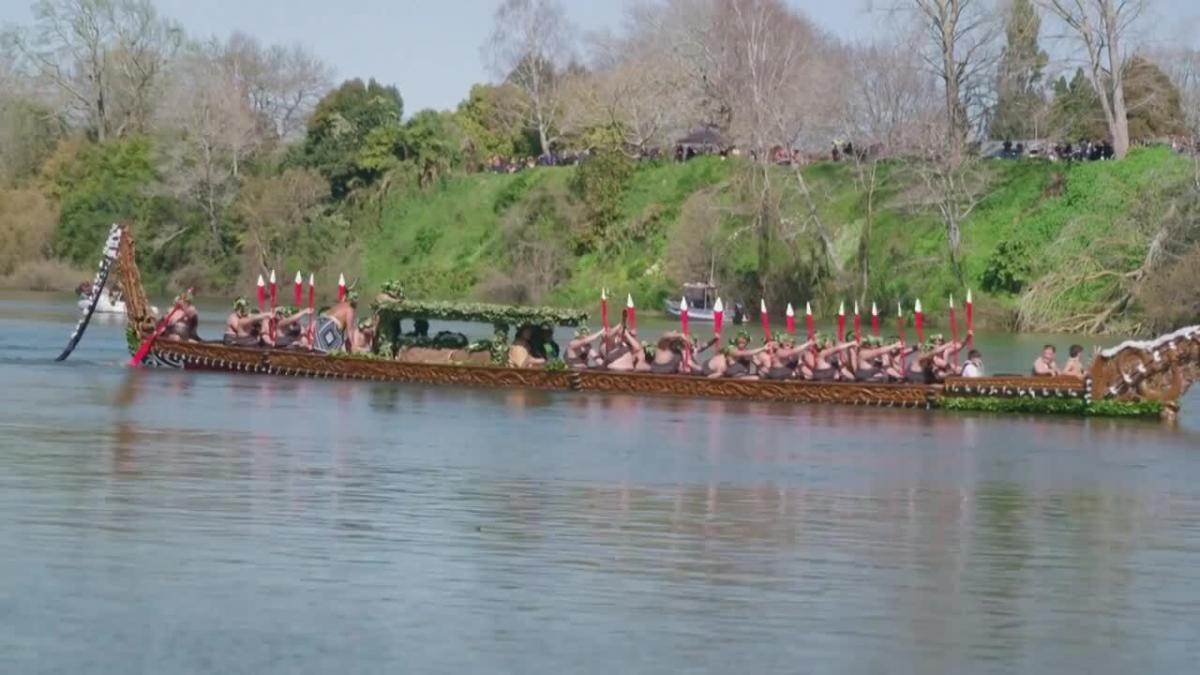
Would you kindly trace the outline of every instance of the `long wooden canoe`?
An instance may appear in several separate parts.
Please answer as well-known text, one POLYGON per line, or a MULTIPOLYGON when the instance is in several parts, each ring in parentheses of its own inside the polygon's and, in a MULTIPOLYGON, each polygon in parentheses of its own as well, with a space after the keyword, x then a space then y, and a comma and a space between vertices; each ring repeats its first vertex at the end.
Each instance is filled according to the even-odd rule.
MULTIPOLYGON (((1146 342, 1129 342, 1095 355, 1089 377, 1082 381, 1068 377, 1042 378, 1026 377, 950 378, 942 385, 711 379, 693 376, 611 372, 599 370, 550 370, 442 363, 416 363, 387 359, 286 349, 235 347, 219 343, 156 341, 146 363, 157 367, 280 376, 481 387, 515 387, 548 390, 751 400, 790 403, 822 403, 924 409, 980 410, 1007 413, 1050 413, 1123 416, 1156 415, 1174 418, 1180 398, 1200 375, 1200 327, 1191 327, 1146 342)), ((131 227, 114 224, 112 237, 119 237, 117 263, 126 298, 131 349, 154 330, 154 318, 140 279, 131 227)))

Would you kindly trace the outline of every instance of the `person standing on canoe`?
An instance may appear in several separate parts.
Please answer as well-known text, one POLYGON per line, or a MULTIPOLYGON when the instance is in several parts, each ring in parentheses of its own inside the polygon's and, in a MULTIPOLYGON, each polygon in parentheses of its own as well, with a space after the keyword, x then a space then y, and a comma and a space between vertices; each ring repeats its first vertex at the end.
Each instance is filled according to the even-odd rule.
POLYGON ((318 320, 316 330, 315 349, 326 352, 345 349, 353 343, 354 335, 356 331, 355 314, 359 297, 357 291, 352 290, 347 293, 345 300, 337 303, 322 313, 318 320))
POLYGON ((233 303, 233 310, 227 319, 222 341, 225 345, 234 346, 257 346, 260 342, 260 323, 269 318, 269 314, 250 314, 248 301, 244 297, 240 297, 233 303))

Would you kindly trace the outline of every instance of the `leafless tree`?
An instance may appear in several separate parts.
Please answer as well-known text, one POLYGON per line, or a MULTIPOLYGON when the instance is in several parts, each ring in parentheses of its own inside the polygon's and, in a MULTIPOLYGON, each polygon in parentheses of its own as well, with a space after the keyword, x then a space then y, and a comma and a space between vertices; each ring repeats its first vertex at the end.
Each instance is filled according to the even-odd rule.
POLYGON ((605 35, 592 37, 593 49, 592 68, 586 73, 571 78, 566 82, 564 100, 564 131, 578 131, 595 126, 608 126, 618 132, 625 147, 636 153, 668 144, 671 135, 688 126, 691 115, 686 74, 670 56, 665 45, 650 33, 635 31, 620 37, 605 35))
POLYGON ((807 234, 814 234, 820 243, 818 266, 836 273, 841 266, 834 248, 832 233, 819 216, 817 202, 797 162, 790 162, 793 148, 803 141, 828 134, 814 134, 813 129, 836 120, 841 79, 837 61, 841 51, 821 34, 806 18, 792 11, 777 0, 719 0, 715 17, 722 46, 715 50, 732 61, 721 70, 734 76, 727 85, 737 103, 732 116, 732 136, 752 153, 755 168, 750 181, 757 194, 756 220, 759 237, 760 274, 765 284, 769 275, 770 250, 776 238, 791 245, 807 234), (806 213, 799 219, 779 218, 780 186, 773 186, 772 167, 781 161, 791 167, 790 180, 800 196, 806 213))
POLYGON ((848 93, 845 103, 843 135, 853 141, 854 150, 842 158, 852 163, 859 188, 865 198, 866 211, 857 251, 859 299, 864 302, 870 286, 871 268, 870 246, 876 213, 876 200, 881 189, 886 187, 888 173, 879 171, 882 161, 900 162, 915 155, 920 157, 924 131, 930 128, 939 114, 936 83, 924 68, 920 59, 910 47, 908 37, 901 33, 896 37, 852 49, 848 93))
POLYGON ((820 276, 839 267, 831 234, 818 215, 817 199, 797 165, 790 171, 776 167, 799 145, 825 144, 836 130, 844 72, 840 47, 799 14, 778 0, 662 0, 635 5, 630 13, 637 31, 644 33, 642 40, 659 45, 665 58, 676 65, 684 83, 681 94, 692 122, 717 128, 725 138, 752 158, 740 180, 746 196, 743 217, 749 220, 758 242, 760 283, 769 284, 773 252, 782 246, 797 252, 810 241, 818 242, 813 262, 820 276), (793 202, 797 192, 803 209, 799 217, 792 217, 785 202, 793 202))
POLYGON ((559 0, 506 0, 495 12, 492 35, 484 47, 484 54, 495 74, 519 87, 526 94, 521 117, 526 123, 537 129, 541 153, 548 153, 556 139, 555 132, 561 107, 560 87, 562 70, 570 58, 573 31, 559 0))
POLYGON ((262 45, 253 37, 235 31, 221 48, 220 60, 223 68, 232 74, 236 84, 248 101, 252 110, 270 125, 270 130, 277 139, 292 140, 304 131, 305 121, 322 95, 331 87, 332 69, 303 46, 262 45))
POLYGON ((33 7, 35 23, 30 29, 11 31, 8 38, 25 60, 38 74, 61 92, 70 109, 81 115, 99 140, 133 131, 144 131, 158 94, 162 71, 181 43, 182 31, 176 24, 160 17, 149 0, 39 0, 33 7))
POLYGON ((258 121, 236 83, 233 74, 222 69, 219 45, 209 43, 190 47, 176 62, 170 73, 170 85, 159 115, 160 127, 166 137, 167 161, 164 173, 176 193, 194 200, 204 213, 210 230, 210 248, 215 253, 222 247, 221 214, 235 197, 241 162, 259 142, 258 121))
POLYGON ((1148 0, 1038 0, 1040 5, 1058 19, 1083 47, 1086 59, 1086 70, 1097 94, 1112 141, 1115 157, 1119 159, 1127 155, 1130 143, 1124 85, 1125 43, 1134 27, 1148 5, 1148 0))
POLYGON ((630 42, 655 46, 658 61, 670 64, 670 68, 680 75, 689 113, 675 132, 683 131, 689 126, 702 126, 716 128, 724 135, 729 135, 732 126, 735 104, 733 86, 737 79, 732 70, 734 63, 727 51, 729 43, 721 33, 725 28, 718 20, 719 2, 715 0, 643 0, 630 6, 627 15, 627 30, 630 42))
POLYGON ((920 52, 932 73, 936 75, 943 85, 945 124, 944 132, 948 139, 947 150, 955 158, 963 155, 973 122, 972 116, 983 110, 996 55, 994 36, 1000 32, 995 29, 996 14, 991 11, 989 0, 907 0, 897 8, 912 12, 925 35, 925 48, 920 52))

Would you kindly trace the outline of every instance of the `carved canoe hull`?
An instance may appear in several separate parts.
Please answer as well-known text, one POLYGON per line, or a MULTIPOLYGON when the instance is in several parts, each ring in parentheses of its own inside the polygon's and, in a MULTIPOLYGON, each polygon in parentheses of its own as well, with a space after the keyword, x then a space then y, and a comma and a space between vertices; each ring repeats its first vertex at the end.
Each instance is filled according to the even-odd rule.
POLYGON ((941 392, 941 386, 897 384, 755 381, 641 373, 528 369, 448 364, 426 364, 347 356, 334 356, 302 351, 235 347, 214 343, 163 342, 156 344, 147 361, 151 366, 222 372, 331 379, 484 387, 509 387, 550 390, 771 401, 791 403, 825 403, 920 408, 930 407, 941 392))
MULTIPOLYGON (((1149 342, 1125 344, 1097 355, 1089 379, 1015 377, 949 378, 944 385, 757 381, 601 371, 538 370, 444 363, 416 363, 282 349, 233 347, 218 343, 157 342, 146 361, 151 366, 277 376, 480 387, 515 388, 661 396, 732 399, 790 403, 824 403, 869 406, 919 408, 941 407, 1002 412, 1051 412, 1075 414, 1159 414, 1172 418, 1178 410, 1178 399, 1200 375, 1200 327, 1192 327, 1149 342), (1094 400, 1131 406, 1126 409, 1094 406, 1094 400)), ((127 225, 122 227, 118 263, 126 297, 131 348, 153 332, 155 321, 137 269, 133 238, 127 225)))

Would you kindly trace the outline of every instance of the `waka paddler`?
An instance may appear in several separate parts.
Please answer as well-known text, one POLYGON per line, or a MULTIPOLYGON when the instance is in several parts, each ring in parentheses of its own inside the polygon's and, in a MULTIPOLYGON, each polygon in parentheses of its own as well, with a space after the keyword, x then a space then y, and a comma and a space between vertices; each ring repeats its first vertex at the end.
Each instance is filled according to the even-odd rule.
POLYGON ((836 344, 831 338, 816 338, 817 350, 806 352, 804 356, 804 364, 811 372, 811 380, 816 381, 826 381, 853 380, 853 373, 835 357, 855 346, 855 342, 847 342, 836 344))
MULTIPOLYGON (((305 332, 301 321, 314 311, 309 307, 286 316, 279 316, 287 313, 288 308, 278 308, 275 313, 279 317, 276 326, 275 347, 311 348, 308 337, 305 332)), ((264 333, 264 342, 269 342, 270 338, 269 334, 264 333)))
POLYGON ((179 311, 175 312, 171 321, 164 330, 162 337, 172 341, 186 341, 197 342, 202 341, 197 332, 198 322, 198 312, 195 306, 187 299, 178 295, 174 300, 173 305, 179 306, 179 311))
POLYGON ((861 345, 850 350, 850 362, 853 366, 854 380, 862 382, 885 382, 889 379, 888 368, 888 360, 889 355, 901 349, 902 345, 898 342, 884 346, 881 339, 874 337, 866 337, 861 345))
POLYGON ((715 358, 720 357, 723 361, 723 357, 719 354, 705 361, 700 355, 720 343, 720 336, 716 335, 703 345, 700 345, 697 337, 693 335, 685 351, 682 372, 686 374, 697 375, 709 375, 709 366, 715 358))
POLYGON ((579 370, 597 367, 602 365, 602 360, 595 349, 595 345, 604 334, 603 330, 593 333, 585 326, 581 326, 576 331, 575 338, 569 342, 564 357, 564 361, 570 368, 579 370))
POLYGON ((758 379, 758 357, 768 351, 768 345, 754 349, 749 348, 751 340, 749 333, 741 329, 733 340, 732 350, 726 355, 726 366, 723 373, 725 377, 741 379, 758 379))
POLYGON ((623 325, 613 327, 610 337, 605 340, 607 347, 604 353, 604 368, 620 372, 648 371, 650 367, 646 360, 644 347, 637 337, 635 330, 629 330, 623 325))
POLYGON ((771 347, 768 351, 768 366, 765 372, 765 378, 773 380, 784 380, 795 379, 800 376, 802 367, 801 360, 803 354, 811 349, 813 342, 807 342, 797 345, 794 336, 790 334, 781 335, 777 342, 768 343, 771 347))
POLYGON ((654 356, 649 365, 650 372, 658 374, 677 374, 682 371, 686 357, 685 353, 687 349, 686 336, 679 332, 669 331, 661 336, 656 344, 654 356))
POLYGON ((260 344, 260 326, 270 315, 266 313, 250 314, 248 301, 242 296, 233 302, 233 309, 226 322, 224 334, 222 340, 225 345, 236 346, 256 346, 260 344))
POLYGON ((908 363, 908 369, 906 373, 906 381, 911 383, 928 384, 936 384, 944 379, 937 365, 939 357, 944 359, 945 355, 956 349, 961 349, 962 345, 954 342, 937 344, 931 342, 919 346, 919 354, 908 363))

